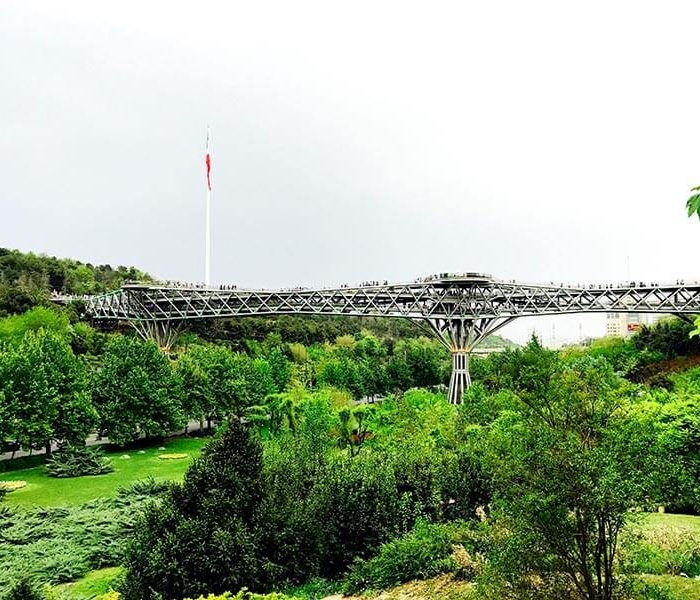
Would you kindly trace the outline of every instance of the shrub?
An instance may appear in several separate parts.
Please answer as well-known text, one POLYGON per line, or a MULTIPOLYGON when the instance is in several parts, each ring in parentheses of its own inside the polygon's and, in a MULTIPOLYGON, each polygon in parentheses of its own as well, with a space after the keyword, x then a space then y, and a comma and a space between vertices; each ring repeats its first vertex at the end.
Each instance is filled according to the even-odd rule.
POLYGON ((45 467, 47 473, 53 477, 63 478, 105 474, 114 471, 111 461, 107 457, 103 456, 100 448, 70 445, 54 453, 47 460, 45 467))
POLYGON ((626 571, 630 573, 642 574, 656 574, 683 575, 693 577, 700 575, 700 534, 688 528, 682 527, 649 528, 641 531, 626 532, 623 538, 623 547, 626 571))
POLYGON ((4 598, 19 577, 25 574, 38 584, 55 584, 70 581, 81 577, 90 570, 120 564, 128 535, 133 531, 141 507, 156 497, 133 486, 119 491, 115 497, 98 499, 78 506, 24 509, 3 505, 0 510, 0 598, 4 598))
POLYGON ((44 600, 44 595, 33 581, 26 575, 20 578, 11 588, 4 600, 44 600))
POLYGON ((479 560, 476 550, 480 545, 480 535, 464 523, 430 524, 424 521, 419 521, 411 532, 404 536, 382 545, 375 556, 367 560, 360 559, 355 562, 345 579, 345 592, 357 593, 367 589, 382 589, 414 579, 425 579, 444 573, 462 570, 465 576, 471 578, 478 569, 479 560))
POLYGON ((621 578, 619 589, 619 597, 633 600, 683 600, 668 588, 653 582, 646 581, 637 577, 621 578))
POLYGON ((311 513, 316 515, 317 527, 324 541, 320 575, 327 577, 334 577, 342 574, 355 557, 368 557, 382 544, 403 531, 400 526, 406 512, 415 513, 407 495, 399 496, 392 466, 384 457, 368 454, 359 456, 354 459, 341 458, 330 461, 314 486, 310 500, 311 513))
POLYGON ((448 450, 402 448, 389 452, 369 451, 354 457, 319 454, 314 441, 302 436, 287 434, 266 443, 264 478, 264 494, 260 508, 260 517, 265 524, 262 540, 264 554, 277 570, 273 581, 277 583, 302 582, 313 576, 336 577, 342 574, 356 557, 370 557, 381 544, 412 529, 417 519, 474 518, 477 505, 483 503, 480 483, 467 457, 448 450))
POLYGON ((117 491, 117 495, 121 497, 138 496, 157 496, 162 494, 169 490, 173 485, 170 481, 156 480, 152 475, 144 479, 137 480, 127 486, 120 487, 117 491))

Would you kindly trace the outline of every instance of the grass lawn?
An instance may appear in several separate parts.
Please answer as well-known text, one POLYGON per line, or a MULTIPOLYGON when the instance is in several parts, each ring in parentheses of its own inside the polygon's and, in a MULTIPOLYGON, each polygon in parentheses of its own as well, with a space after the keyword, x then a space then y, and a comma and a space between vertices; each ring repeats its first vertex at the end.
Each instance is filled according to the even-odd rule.
POLYGON ((645 575, 641 577, 646 581, 667 589, 672 592, 674 598, 685 600, 700 600, 700 580, 669 575, 645 575))
POLYGON ((122 567, 112 567, 91 571, 79 580, 75 582, 55 586, 56 590, 60 592, 62 598, 69 598, 72 600, 80 600, 98 597, 107 593, 115 586, 117 576, 122 572, 122 567))
POLYGON ((50 478, 45 472, 43 466, 4 473, 0 474, 0 481, 22 480, 27 482, 26 487, 13 491, 6 495, 5 502, 10 505, 21 506, 54 506, 78 504, 101 497, 111 496, 120 487, 150 476, 162 480, 181 480, 188 466, 209 438, 171 438, 155 447, 105 453, 111 459, 115 470, 111 473, 103 475, 74 478, 50 478), (165 453, 187 453, 187 458, 164 460, 157 457, 165 453), (158 450, 163 446, 167 450, 158 450))
POLYGON ((646 530, 676 528, 688 530, 696 532, 700 532, 700 516, 696 516, 680 514, 660 513, 645 513, 639 523, 640 527, 646 530))

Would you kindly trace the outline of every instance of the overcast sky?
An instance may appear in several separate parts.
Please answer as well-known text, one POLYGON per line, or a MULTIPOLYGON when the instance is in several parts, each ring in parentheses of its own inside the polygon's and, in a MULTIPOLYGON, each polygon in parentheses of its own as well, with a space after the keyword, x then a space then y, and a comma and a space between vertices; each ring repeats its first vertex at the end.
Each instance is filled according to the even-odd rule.
MULTIPOLYGON (((700 185, 700 92, 698 30, 700 2, 683 2, 333 2, 36 2, 25 0, 0 4, 0 245, 100 263, 135 265, 165 279, 203 280, 206 124, 213 135, 212 279, 249 286, 325 285, 374 279, 405 280, 441 271, 480 271, 527 281, 617 281, 630 278, 648 280, 700 279, 700 223, 685 218, 684 203, 693 185, 700 185)), ((519 341, 535 328, 548 339, 554 322, 560 337, 603 333, 602 317, 562 317, 520 321, 504 332, 519 341)))

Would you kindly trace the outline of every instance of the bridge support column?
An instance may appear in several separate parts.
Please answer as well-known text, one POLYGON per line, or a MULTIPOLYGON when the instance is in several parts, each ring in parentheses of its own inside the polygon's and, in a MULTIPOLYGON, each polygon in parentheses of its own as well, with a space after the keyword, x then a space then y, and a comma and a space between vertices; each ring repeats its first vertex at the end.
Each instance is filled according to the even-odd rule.
POLYGON ((146 320, 142 321, 130 321, 130 323, 136 330, 142 339, 155 341, 163 352, 169 352, 177 338, 180 328, 180 323, 168 320, 164 321, 146 320))
POLYGON ((504 318, 494 317, 490 318, 480 318, 428 319, 423 323, 441 342, 452 355, 452 370, 449 387, 448 397, 450 404, 461 404, 464 392, 471 386, 471 380, 469 368, 470 356, 473 349, 488 336, 512 321, 514 317, 504 318))
POLYGON ((471 386, 471 379, 469 370, 470 350, 457 350, 452 352, 452 371, 450 379, 448 398, 451 404, 461 404, 464 392, 471 386))

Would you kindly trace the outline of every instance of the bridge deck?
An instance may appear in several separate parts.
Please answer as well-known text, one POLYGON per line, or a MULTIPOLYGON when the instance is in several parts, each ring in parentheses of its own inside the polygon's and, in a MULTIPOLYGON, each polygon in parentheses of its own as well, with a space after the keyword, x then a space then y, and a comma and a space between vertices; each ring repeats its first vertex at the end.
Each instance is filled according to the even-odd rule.
POLYGON ((117 320, 178 321, 193 319, 290 314, 311 315, 323 314, 334 315, 402 317, 416 319, 486 319, 589 312, 628 312, 690 314, 700 313, 700 283, 650 284, 593 284, 582 286, 522 283, 497 280, 486 276, 470 277, 453 276, 436 279, 427 278, 408 283, 394 284, 389 283, 314 289, 292 288, 277 290, 247 289, 224 285, 218 288, 154 283, 130 283, 114 293, 84 297, 87 312, 95 319, 117 320))

